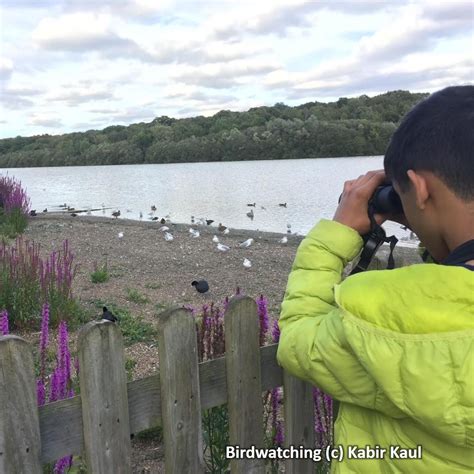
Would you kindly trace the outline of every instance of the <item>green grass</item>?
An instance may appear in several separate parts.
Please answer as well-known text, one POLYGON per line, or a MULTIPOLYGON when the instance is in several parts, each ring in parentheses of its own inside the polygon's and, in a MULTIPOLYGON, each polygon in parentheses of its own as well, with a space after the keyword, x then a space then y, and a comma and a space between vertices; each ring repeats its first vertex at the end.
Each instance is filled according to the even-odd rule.
POLYGON ((22 214, 20 209, 13 209, 9 214, 5 214, 2 208, 0 206, 0 234, 2 237, 2 239, 11 239, 24 232, 28 224, 28 217, 22 214))
POLYGON ((123 334, 125 345, 128 346, 138 342, 153 342, 156 340, 157 332, 155 328, 149 323, 143 320, 143 318, 139 316, 133 316, 127 309, 119 307, 111 303, 105 302, 101 300, 93 300, 91 301, 99 310, 105 305, 118 319, 117 323, 123 334))
POLYGON ((91 282, 94 283, 103 283, 109 280, 110 276, 108 272, 107 266, 107 262, 106 262, 100 267, 96 266, 95 270, 91 273, 91 282))
POLYGON ((127 294, 126 299, 131 302, 138 304, 145 304, 150 302, 150 301, 146 296, 137 291, 139 290, 127 288, 126 290, 127 294))

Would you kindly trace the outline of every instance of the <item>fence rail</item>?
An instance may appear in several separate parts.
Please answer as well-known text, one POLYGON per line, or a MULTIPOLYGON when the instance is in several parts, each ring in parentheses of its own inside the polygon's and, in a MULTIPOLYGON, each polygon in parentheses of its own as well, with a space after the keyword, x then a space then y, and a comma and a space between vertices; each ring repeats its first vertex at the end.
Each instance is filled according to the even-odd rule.
MULTIPOLYGON (((0 473, 41 473, 41 465, 72 454, 84 456, 90 473, 127 473, 132 471, 130 434, 162 425, 165 448, 166 473, 203 472, 201 411, 227 403, 229 411, 230 442, 243 448, 263 444, 262 392, 284 385, 285 444, 301 445, 310 448, 314 448, 312 390, 310 385, 285 373, 276 361, 277 344, 259 348, 259 325, 255 301, 245 297, 232 300, 225 315, 226 353, 223 357, 198 364, 195 322, 187 309, 178 308, 166 311, 159 316, 158 343, 159 373, 136 381, 126 382, 123 340, 118 325, 105 321, 88 323, 81 331, 78 339, 81 395, 37 408, 34 366, 31 346, 16 336, 0 336, 0 473)), ((231 462, 231 473, 264 472, 264 466, 260 461, 240 460, 231 462)), ((315 471, 311 461, 291 460, 286 465, 287 472, 303 473, 315 471)))

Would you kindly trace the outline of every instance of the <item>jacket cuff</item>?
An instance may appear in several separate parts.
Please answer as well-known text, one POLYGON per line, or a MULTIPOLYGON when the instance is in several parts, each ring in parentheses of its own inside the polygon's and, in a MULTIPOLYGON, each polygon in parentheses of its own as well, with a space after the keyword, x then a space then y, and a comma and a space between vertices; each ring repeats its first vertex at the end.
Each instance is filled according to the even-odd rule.
POLYGON ((363 239, 357 231, 345 225, 333 220, 321 219, 309 232, 306 236, 306 238, 317 241, 319 245, 324 247, 330 252, 338 256, 346 262, 353 260, 359 253, 363 245, 363 239))

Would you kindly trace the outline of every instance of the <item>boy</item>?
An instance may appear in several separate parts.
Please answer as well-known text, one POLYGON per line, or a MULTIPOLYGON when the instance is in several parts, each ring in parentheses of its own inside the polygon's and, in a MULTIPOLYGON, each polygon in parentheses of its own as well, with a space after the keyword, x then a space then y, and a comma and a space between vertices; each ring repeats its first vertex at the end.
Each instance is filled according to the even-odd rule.
MULTIPOLYGON (((448 87, 431 95, 408 113, 395 133, 386 152, 383 171, 375 171, 345 183, 342 198, 332 221, 322 220, 310 231, 298 249, 288 282, 279 323, 281 332, 278 354, 279 363, 290 372, 316 385, 341 402, 335 429, 335 445, 343 445, 345 456, 342 462, 332 461, 332 471, 343 473, 465 473, 474 470, 474 149, 474 86, 448 87), (385 181, 391 181, 402 202, 407 224, 418 236, 438 264, 419 264, 392 270, 363 272, 349 277, 341 284, 341 275, 346 264, 357 256, 363 245, 361 236, 369 231, 368 202, 377 187, 385 181), (351 458, 349 446, 387 449, 381 459, 366 460, 351 458), (416 459, 400 459, 403 449, 409 448, 416 459)), ((375 220, 380 224, 388 218, 401 220, 395 216, 378 216, 375 220)))

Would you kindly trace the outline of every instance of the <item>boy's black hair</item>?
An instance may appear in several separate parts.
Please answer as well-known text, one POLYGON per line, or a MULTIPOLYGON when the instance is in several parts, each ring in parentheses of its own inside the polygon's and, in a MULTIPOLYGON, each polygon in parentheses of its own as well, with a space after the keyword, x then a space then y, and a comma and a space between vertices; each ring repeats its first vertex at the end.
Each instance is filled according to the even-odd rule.
POLYGON ((409 181, 407 174, 408 169, 431 171, 440 179, 460 198, 467 201, 474 201, 474 85, 448 87, 435 93, 416 105, 403 119, 399 127, 395 132, 385 153, 384 166, 387 178, 397 183, 403 192, 408 191, 409 181))

